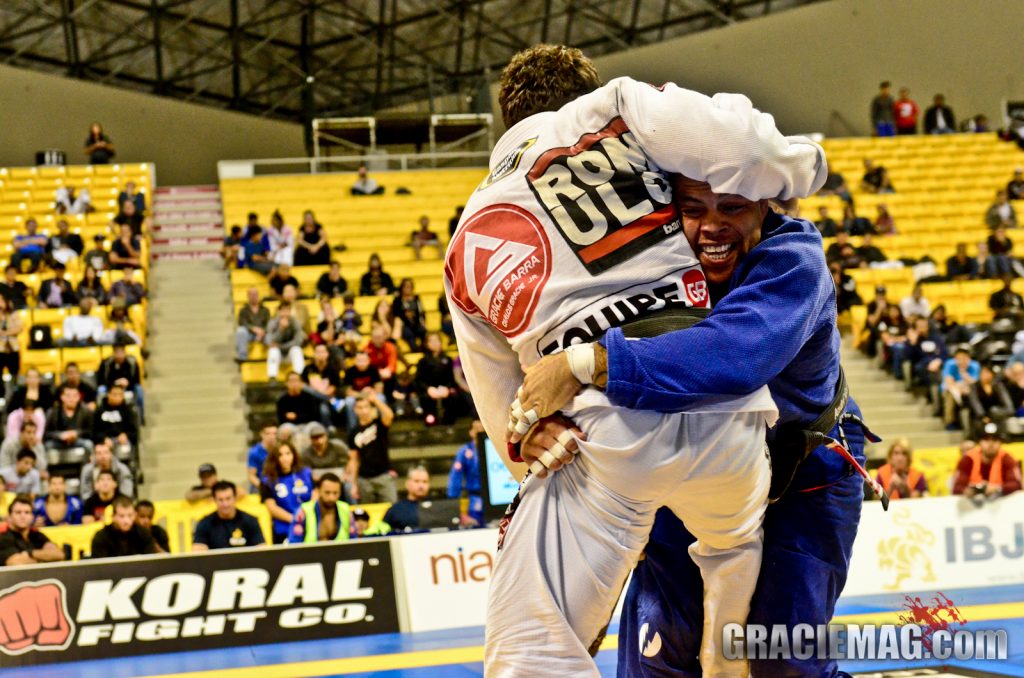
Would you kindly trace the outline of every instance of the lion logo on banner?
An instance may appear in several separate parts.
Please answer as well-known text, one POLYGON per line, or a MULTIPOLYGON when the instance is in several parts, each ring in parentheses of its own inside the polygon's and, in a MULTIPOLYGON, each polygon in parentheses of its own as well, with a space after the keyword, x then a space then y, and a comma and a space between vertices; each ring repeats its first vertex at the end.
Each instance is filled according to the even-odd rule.
POLYGON ((900 590, 904 581, 915 577, 923 583, 935 582, 935 576, 927 548, 935 544, 936 540, 934 533, 919 523, 911 521, 909 508, 896 508, 893 517, 893 523, 900 528, 905 528, 902 533, 882 540, 878 545, 879 567, 881 571, 891 571, 894 577, 892 583, 884 585, 887 590, 900 590))

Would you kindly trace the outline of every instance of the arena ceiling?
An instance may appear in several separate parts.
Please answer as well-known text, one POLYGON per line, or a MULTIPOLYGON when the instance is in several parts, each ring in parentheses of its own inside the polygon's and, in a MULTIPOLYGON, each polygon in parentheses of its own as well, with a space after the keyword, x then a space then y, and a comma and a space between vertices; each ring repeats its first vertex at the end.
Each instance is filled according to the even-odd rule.
POLYGON ((438 2, 423 0, 1 0, 0 5, 0 63, 28 68, 265 116, 301 121, 314 117, 353 116, 446 95, 461 94, 466 107, 515 52, 537 42, 562 42, 580 47, 594 57, 744 20, 821 0, 445 0, 438 2))

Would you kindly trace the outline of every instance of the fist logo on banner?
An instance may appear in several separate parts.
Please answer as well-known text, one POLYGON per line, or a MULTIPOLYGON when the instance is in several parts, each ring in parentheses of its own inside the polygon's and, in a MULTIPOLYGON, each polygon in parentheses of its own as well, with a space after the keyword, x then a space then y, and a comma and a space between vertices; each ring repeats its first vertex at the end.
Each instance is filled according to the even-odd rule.
POLYGON ((54 580, 44 580, 37 582, 26 582, 0 592, 0 651, 8 655, 17 655, 33 650, 65 650, 70 644, 75 629, 68 613, 65 588, 61 582, 54 580))

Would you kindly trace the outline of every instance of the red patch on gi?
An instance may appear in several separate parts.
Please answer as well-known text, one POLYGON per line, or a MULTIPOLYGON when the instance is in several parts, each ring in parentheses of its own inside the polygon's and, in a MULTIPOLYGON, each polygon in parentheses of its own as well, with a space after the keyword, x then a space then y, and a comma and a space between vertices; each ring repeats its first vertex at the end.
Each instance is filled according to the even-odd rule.
POLYGON ((709 297, 706 279, 702 271, 698 269, 690 269, 683 275, 682 280, 685 293, 689 301, 694 307, 705 308, 709 306, 709 297))

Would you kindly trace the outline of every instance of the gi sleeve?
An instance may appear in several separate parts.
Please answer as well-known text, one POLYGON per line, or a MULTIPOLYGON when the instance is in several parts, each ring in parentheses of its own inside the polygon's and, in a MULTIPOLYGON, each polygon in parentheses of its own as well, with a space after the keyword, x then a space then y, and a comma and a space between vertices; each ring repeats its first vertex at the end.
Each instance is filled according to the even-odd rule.
POLYGON ((741 195, 751 200, 779 198, 807 197, 821 188, 827 177, 827 165, 822 147, 804 137, 786 137, 778 131, 773 116, 755 109, 748 98, 739 94, 717 94, 711 97, 668 83, 659 88, 627 78, 619 78, 608 84, 616 86, 619 112, 643 150, 662 170, 709 183, 714 192, 741 195))

